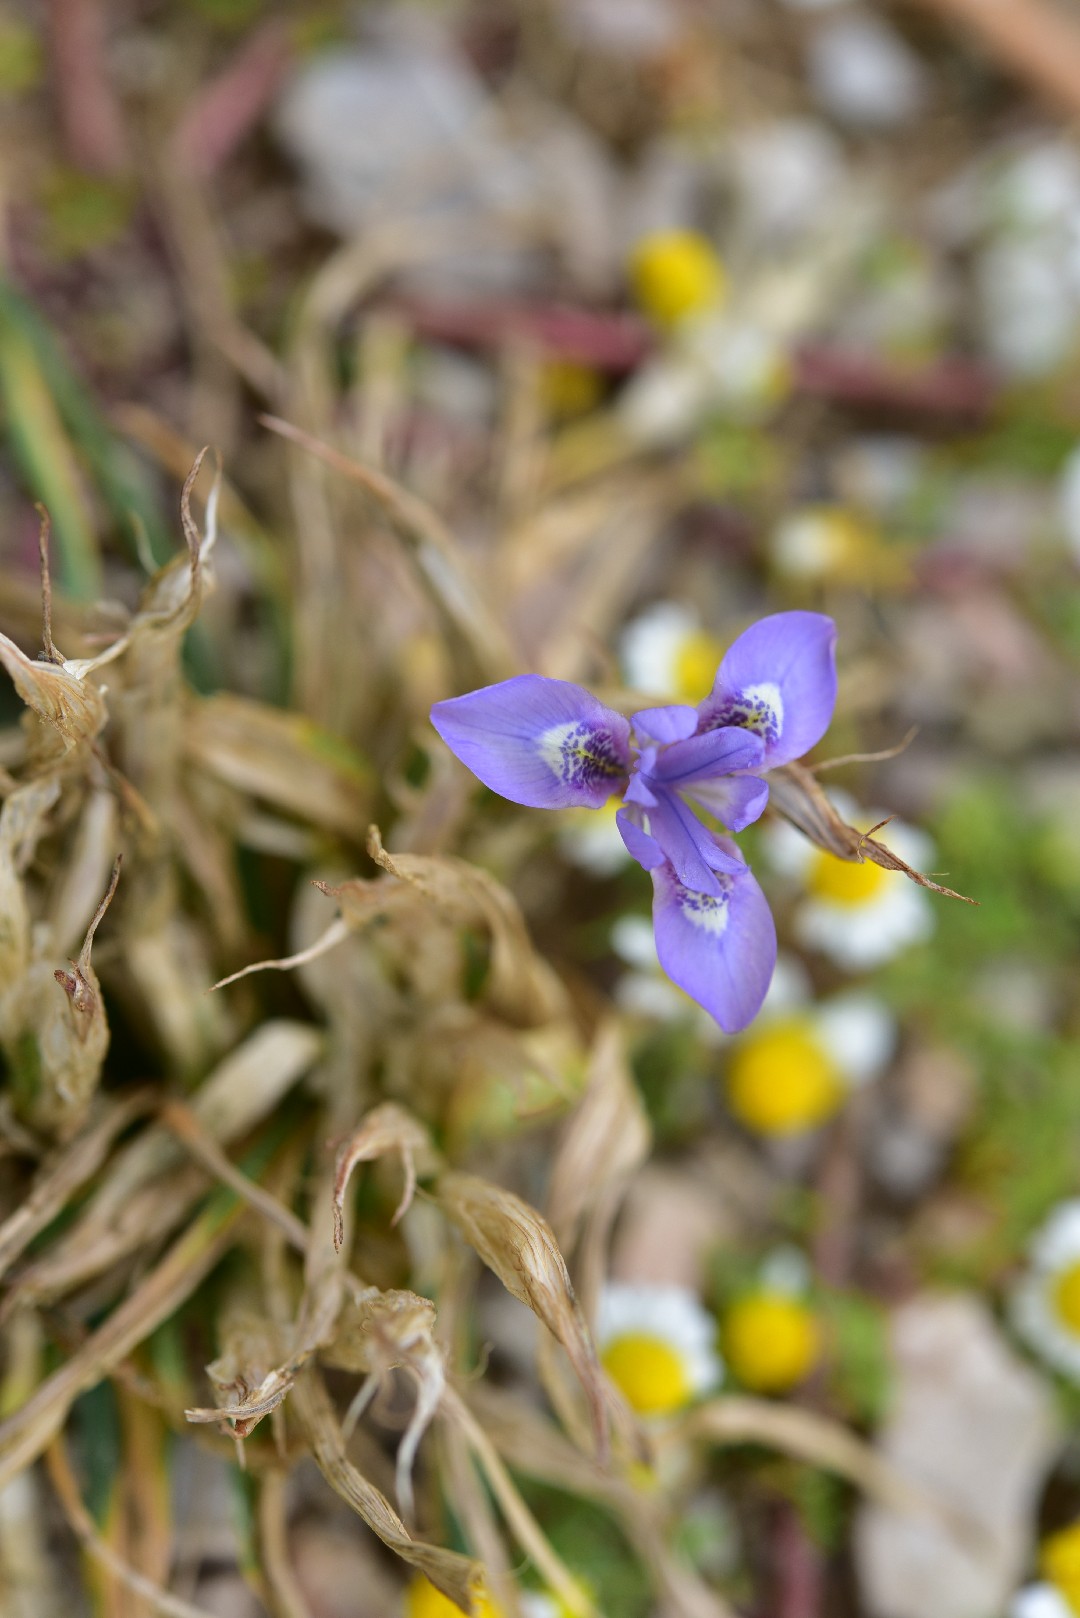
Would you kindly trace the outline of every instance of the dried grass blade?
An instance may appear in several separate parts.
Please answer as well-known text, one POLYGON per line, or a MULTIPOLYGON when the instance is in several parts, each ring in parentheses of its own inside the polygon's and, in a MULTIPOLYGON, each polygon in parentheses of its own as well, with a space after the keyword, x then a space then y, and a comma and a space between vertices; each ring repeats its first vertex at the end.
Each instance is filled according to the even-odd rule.
POLYGON ((517 672, 518 663, 508 639, 491 608, 487 604, 453 536, 430 507, 382 473, 352 460, 298 427, 273 416, 261 416, 263 426, 303 448, 360 487, 374 501, 405 548, 429 596, 446 625, 463 641, 487 683, 517 672))
POLYGON ((598 1618, 597 1609, 551 1545, 514 1484, 496 1449, 469 1409, 452 1388, 447 1388, 443 1402, 445 1414, 462 1428, 504 1516, 523 1550, 528 1554, 571 1618, 598 1618))
POLYGON ((625 1061, 618 1024, 608 1021, 598 1030, 591 1053, 584 1096, 563 1131, 553 1163, 547 1204, 553 1229, 563 1249, 570 1250, 590 1209, 595 1208, 610 1187, 621 1187, 648 1155, 652 1134, 648 1117, 625 1061))
POLYGON ((867 859, 886 870, 902 873, 920 886, 972 905, 979 902, 939 884, 910 866, 869 834, 861 833, 843 821, 810 771, 802 765, 792 763, 771 771, 768 776, 771 806, 786 817, 815 845, 842 860, 859 863, 867 859))
POLYGON ((391 854, 384 849, 377 826, 368 830, 367 848, 371 858, 389 874, 411 885, 461 925, 483 926, 491 938, 490 966, 483 994, 488 1004, 509 1022, 532 1028, 566 1014, 566 996, 552 969, 535 953, 524 919, 514 898, 489 874, 454 856, 391 854))
POLYGON ((37 1458, 60 1430, 75 1399, 105 1378, 127 1354, 187 1299, 232 1243, 235 1226, 245 1209, 230 1194, 200 1215, 114 1312, 75 1351, 70 1358, 39 1386, 29 1400, 0 1426, 0 1489, 37 1458))
POLYGON ((881 1459, 871 1447, 837 1423, 810 1410, 732 1394, 704 1403, 663 1435, 660 1441, 665 1447, 697 1440, 723 1445, 751 1442, 766 1445, 848 1479, 878 1501, 900 1512, 924 1512, 935 1509, 933 1501, 881 1459))
POLYGON ((168 1618, 214 1618, 210 1611, 171 1594, 130 1566, 101 1538, 81 1498, 77 1482, 61 1438, 56 1437, 45 1451, 46 1468, 70 1527, 88 1555, 106 1569, 127 1588, 143 1598, 154 1610, 168 1618))
POLYGON ((104 1161, 114 1140, 136 1118, 152 1108, 154 1098, 149 1090, 143 1090, 115 1104, 62 1152, 45 1164, 27 1198, 0 1227, 0 1276, 40 1231, 46 1227, 78 1189, 90 1179, 104 1161))
POLYGON ((473 1601, 480 1585, 481 1569, 466 1557, 412 1537, 384 1495, 348 1461, 341 1431, 321 1377, 313 1367, 307 1366, 297 1379, 292 1406, 298 1415, 315 1460, 327 1482, 367 1524, 386 1545, 410 1565, 417 1568, 467 1615, 473 1610, 473 1601))

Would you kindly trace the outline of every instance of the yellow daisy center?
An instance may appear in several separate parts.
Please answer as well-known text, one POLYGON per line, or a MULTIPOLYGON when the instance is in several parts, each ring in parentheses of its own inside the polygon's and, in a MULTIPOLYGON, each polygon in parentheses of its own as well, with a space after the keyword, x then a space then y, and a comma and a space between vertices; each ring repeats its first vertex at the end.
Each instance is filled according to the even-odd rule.
POLYGON ((696 702, 711 690, 723 652, 722 646, 712 637, 703 631, 697 631, 686 636, 679 645, 676 655, 673 673, 674 694, 679 701, 696 702))
MULTIPOLYGON (((462 1618, 460 1610, 455 1604, 424 1576, 418 1575, 411 1580, 406 1593, 405 1604, 405 1618, 462 1618)), ((502 1611, 483 1590, 472 1599, 472 1618, 502 1618, 502 1611)))
POLYGON ((842 1099, 844 1087, 841 1075, 811 1027, 801 1020, 791 1019, 767 1024, 745 1039, 733 1051, 727 1077, 728 1104, 734 1116, 748 1128, 763 1134, 788 1134, 814 1127, 834 1112, 842 1099))
POLYGON ((843 906, 858 907, 877 899, 892 874, 870 861, 854 862, 842 860, 820 849, 814 855, 807 882, 808 890, 817 898, 843 906))
POLYGON ((629 272, 634 297, 640 308, 660 325, 674 325, 687 316, 722 304, 726 288, 726 278, 722 263, 708 239, 693 231, 672 230, 650 234, 639 242, 631 257, 629 272))
POLYGON ((693 1391, 683 1358, 669 1342, 644 1332, 629 1332, 610 1339, 601 1356, 605 1370, 636 1412, 645 1416, 669 1414, 686 1404, 693 1391))
MULTIPOLYGON (((1060 1320, 1073 1332, 1080 1334, 1080 1261, 1066 1268, 1055 1280, 1053 1292, 1055 1310, 1060 1320)), ((1076 1531, 1080 1536, 1080 1527, 1076 1531)))
POLYGON ((1074 1610, 1080 1614, 1080 1521, 1052 1535, 1043 1543, 1040 1553, 1040 1568, 1045 1578, 1055 1586, 1074 1610))
POLYGON ((784 1391, 802 1381, 816 1361, 820 1350, 820 1329, 814 1314, 804 1302, 785 1294, 763 1292, 745 1297, 730 1307, 724 1322, 723 1343, 726 1360, 733 1373, 743 1386, 756 1392, 773 1393, 784 1391))

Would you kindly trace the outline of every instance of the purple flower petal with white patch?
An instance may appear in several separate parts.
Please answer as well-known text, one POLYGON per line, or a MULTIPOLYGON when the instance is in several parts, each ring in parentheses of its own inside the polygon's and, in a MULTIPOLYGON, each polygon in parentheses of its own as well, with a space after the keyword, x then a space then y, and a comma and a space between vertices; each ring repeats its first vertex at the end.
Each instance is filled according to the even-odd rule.
POLYGON ((688 795, 731 831, 738 832, 757 820, 765 810, 769 796, 768 782, 752 774, 733 774, 711 780, 696 782, 688 788, 688 795))
POLYGON ((758 1013, 770 983, 776 959, 776 932, 767 901, 747 866, 735 874, 720 876, 717 896, 693 891, 679 882, 669 863, 653 870, 654 895, 653 916, 658 957, 666 974, 713 1017, 726 1033, 737 1033, 748 1025, 758 1013))
POLYGON ((729 649, 720 666, 712 692, 699 707, 700 730, 736 725, 761 735, 765 743, 765 767, 771 768, 802 756, 819 741, 830 723, 836 699, 835 623, 825 615, 795 610, 769 616, 752 625, 729 649))
POLYGON ((437 704, 430 710, 433 725, 456 756, 490 789, 516 803, 538 808, 601 807, 611 795, 624 787, 630 768, 630 723, 575 684, 536 675, 522 675, 437 704))
POLYGON ((698 725, 698 714, 696 709, 690 706, 673 704, 640 711, 633 716, 633 728, 640 739, 659 744, 669 744, 694 736, 698 725))

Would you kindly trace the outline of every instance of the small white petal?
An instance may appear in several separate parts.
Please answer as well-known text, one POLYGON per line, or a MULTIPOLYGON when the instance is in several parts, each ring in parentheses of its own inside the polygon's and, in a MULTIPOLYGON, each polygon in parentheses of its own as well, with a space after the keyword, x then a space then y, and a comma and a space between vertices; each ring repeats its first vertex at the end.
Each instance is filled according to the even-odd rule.
POLYGON ((851 993, 837 996, 819 1006, 816 1018, 822 1042, 847 1080, 854 1085, 862 1084, 875 1077, 884 1069, 893 1053, 896 1043, 896 1026, 894 1018, 881 1001, 869 995, 851 993))
POLYGON ((1023 1588, 1014 1597, 1009 1610, 1008 1618, 1076 1618, 1075 1610, 1056 1587, 1048 1583, 1036 1583, 1023 1588))
POLYGON ((811 997, 811 986, 809 977, 801 961, 786 952, 781 952, 778 956, 772 979, 758 1017, 783 1016, 806 1005, 811 997))
POLYGON ((1030 1250, 1035 1264, 1041 1268, 1058 1270, 1080 1260, 1080 1199, 1068 1199, 1056 1207, 1033 1238, 1030 1250))
POLYGON ((767 1255, 759 1270, 759 1282, 764 1291, 784 1293, 793 1296, 803 1296, 808 1289, 811 1277, 811 1269, 805 1255, 798 1249, 789 1244, 775 1249, 767 1255))
POLYGON ((635 914, 626 914, 619 917, 612 926, 610 938, 613 950, 627 964, 645 971, 654 971, 659 967, 654 931, 651 919, 635 914))
POLYGON ((700 623, 696 616, 686 608, 674 602, 658 602, 631 621, 624 630, 620 645, 621 662, 627 683, 634 690, 655 695, 678 696, 677 665, 680 652, 688 640, 700 631, 700 623))

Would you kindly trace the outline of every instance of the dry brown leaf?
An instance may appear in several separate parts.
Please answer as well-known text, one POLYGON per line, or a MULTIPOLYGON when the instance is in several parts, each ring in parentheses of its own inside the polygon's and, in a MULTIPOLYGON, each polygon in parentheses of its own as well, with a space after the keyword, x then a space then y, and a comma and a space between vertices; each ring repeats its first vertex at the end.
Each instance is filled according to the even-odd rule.
POLYGON ((228 1313, 221 1327, 222 1352, 205 1368, 218 1400, 214 1408, 186 1408, 184 1417, 192 1423, 217 1423, 222 1431, 239 1438, 245 1438, 262 1418, 279 1406, 293 1384, 296 1368, 289 1365, 282 1338, 282 1330, 273 1323, 247 1309, 235 1309, 228 1313))
POLYGON ((61 793, 57 776, 47 776, 19 787, 6 798, 0 813, 0 1036, 4 1032, 10 1012, 4 1012, 31 958, 31 919, 22 877, 42 834, 45 818, 61 793))
POLYGON ((361 761, 349 749, 302 715, 285 712, 236 694, 220 693, 190 701, 186 713, 184 745, 188 757, 199 767, 235 789, 306 821, 346 837, 355 838, 371 810, 372 782, 361 761))
POLYGON ((937 883, 907 864, 870 834, 860 832, 843 821, 810 770, 796 762, 769 771, 770 805, 799 829, 812 843, 840 859, 853 862, 862 862, 867 859, 886 870, 902 873, 920 886, 972 905, 979 903, 937 883))
POLYGON ((403 1196, 391 1222, 395 1226, 411 1204, 416 1184, 415 1153, 421 1152, 432 1158, 433 1149, 429 1133, 424 1125, 396 1103, 388 1102, 376 1107, 366 1114, 356 1132, 340 1149, 336 1158, 333 1197, 335 1249, 340 1251, 344 1240, 343 1202, 350 1178, 355 1166, 393 1152, 400 1152, 405 1178, 403 1196))
POLYGON ((489 874, 456 857, 389 853, 383 848, 378 828, 371 826, 368 835, 368 851, 374 861, 394 877, 424 894, 434 905, 463 926, 482 926, 491 936, 491 960, 482 998, 507 1021, 529 1028, 567 1014, 566 995, 551 968, 534 952, 521 911, 512 896, 489 874))
MULTIPOLYGON (((110 1173, 68 1230, 22 1274, 11 1298, 54 1298, 101 1272, 146 1241, 156 1240, 180 1223, 208 1181, 205 1172, 183 1163, 184 1153, 166 1124, 153 1124, 116 1155, 110 1173)), ((277 1020, 264 1024, 216 1067, 190 1099, 190 1109, 208 1135, 221 1145, 238 1138, 268 1115, 323 1051, 323 1037, 316 1028, 296 1022, 277 1020)))
POLYGON ((322 1381, 314 1367, 307 1366, 297 1379, 292 1406, 296 1411, 315 1460, 329 1484, 392 1551, 421 1572, 467 1615, 471 1613, 481 1586, 482 1570, 466 1557, 412 1537, 384 1495, 347 1460, 342 1432, 322 1381))
POLYGON ((608 1390, 592 1340, 573 1289, 566 1265, 548 1221, 521 1198, 477 1176, 451 1172, 439 1178, 437 1200, 463 1236, 512 1295, 528 1306, 564 1349, 587 1398, 598 1455, 606 1459, 608 1444, 608 1390))
POLYGON ((33 1127, 62 1140, 69 1139, 82 1124, 98 1084, 109 1041, 109 1026, 91 956, 95 933, 116 889, 121 866, 117 859, 109 887, 89 925, 78 959, 57 970, 46 959, 32 962, 13 991, 4 998, 1 1038, 15 1081, 13 1088, 19 1113, 33 1127))
POLYGON ((75 1192, 93 1176, 104 1161, 116 1137, 135 1119, 152 1107, 153 1099, 149 1090, 142 1090, 116 1103, 110 1103, 103 1114, 58 1155, 44 1163, 30 1192, 0 1227, 0 1276, 35 1237, 48 1225, 75 1192))
POLYGON ((7 636, 0 634, 0 661, 6 669, 24 703, 60 740, 60 747, 39 745, 36 749, 39 764, 49 763, 79 747, 90 744, 104 728, 108 715, 103 694, 84 673, 74 672, 77 665, 57 664, 30 659, 7 636))
POLYGON ((425 590, 450 634, 468 650, 472 661, 486 683, 517 673, 517 661, 505 632, 483 594, 453 536, 435 512, 420 499, 381 472, 355 462, 297 427, 272 416, 259 418, 271 430, 301 446, 363 489, 386 519, 400 541, 425 590))

